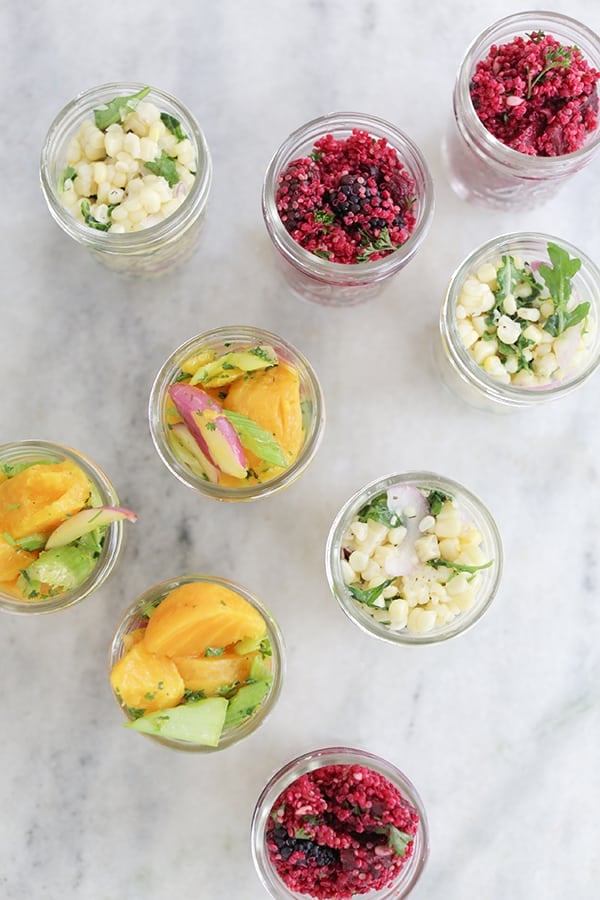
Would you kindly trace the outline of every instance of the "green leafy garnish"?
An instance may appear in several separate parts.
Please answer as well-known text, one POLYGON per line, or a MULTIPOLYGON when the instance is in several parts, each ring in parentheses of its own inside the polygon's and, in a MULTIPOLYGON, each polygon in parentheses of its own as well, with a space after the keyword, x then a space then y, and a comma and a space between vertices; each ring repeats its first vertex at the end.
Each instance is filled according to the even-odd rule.
POLYGON ((578 48, 575 46, 566 46, 560 45, 557 47, 550 47, 546 49, 545 58, 545 66, 532 81, 531 74, 529 71, 528 78, 527 99, 531 99, 533 87, 540 82, 548 72, 556 68, 569 68, 573 61, 573 54, 578 48))
POLYGON ((66 180, 74 180, 77 176, 76 169, 69 165, 61 174, 59 181, 58 187, 59 191, 63 191, 66 180))
POLYGON ((347 585, 348 590, 357 601, 368 606, 373 606, 375 602, 381 595, 385 589, 392 584, 393 579, 387 579, 379 585, 373 588, 365 590, 358 587, 352 584, 347 585))
POLYGON ((111 124, 122 123, 128 114, 137 108, 138 103, 148 95, 151 89, 150 87, 146 87, 137 93, 132 95, 121 97, 117 97, 106 104, 104 108, 94 110, 94 115, 96 127, 101 131, 105 131, 111 124))
POLYGON ((430 565, 436 568, 444 567, 452 569, 457 574, 462 572, 471 573, 475 573, 480 570, 488 568, 493 564, 493 560, 477 566, 462 564, 439 558, 427 560, 427 565, 430 565))
POLYGON ((144 167, 156 175, 164 177, 171 188, 180 181, 176 167, 177 159, 169 156, 163 149, 161 155, 158 159, 144 163, 144 167))
POLYGON ((204 690, 200 690, 194 691, 186 689, 184 692, 183 699, 184 703, 192 702, 192 703, 202 699, 206 699, 206 694, 204 690))
POLYGON ((91 213, 91 208, 88 200, 84 199, 81 203, 80 209, 85 222, 89 226, 97 230, 105 232, 109 231, 112 225, 112 221, 108 221, 103 223, 96 219, 91 213))
POLYGON ((440 513, 445 502, 453 499, 451 495, 439 489, 430 490, 427 498, 429 505, 431 515, 436 516, 440 513))
POLYGON ((568 328, 579 323, 588 315, 590 308, 589 302, 580 304, 570 311, 566 310, 572 291, 571 278, 581 269, 581 260, 577 258, 571 258, 566 250, 549 241, 547 248, 552 267, 545 264, 539 265, 539 272, 545 283, 554 304, 554 313, 548 318, 543 327, 549 333, 555 337, 561 334, 568 328))
POLYGON ((177 139, 179 141, 186 139, 186 136, 182 130, 180 121, 169 114, 164 112, 159 115, 161 120, 166 127, 177 139))
POLYGON ((239 413, 227 410, 223 410, 224 414, 238 434, 242 446, 266 462, 284 468, 288 466, 282 449, 271 434, 253 420, 239 413))
POLYGON ((387 251, 392 251, 398 248, 399 245, 392 242, 390 237, 388 227, 381 228, 379 237, 374 239, 367 232, 363 232, 364 239, 368 242, 361 248, 361 252, 357 257, 357 263, 368 261, 372 254, 387 251))
POLYGON ((207 647, 204 654, 206 658, 213 657, 219 657, 224 654, 225 650, 224 648, 219 648, 207 647))
POLYGON ((360 509, 358 513, 358 518, 360 522, 365 522, 370 519, 385 525, 390 528, 395 528, 404 524, 400 516, 389 508, 387 494, 383 493, 373 498, 370 502, 360 509))

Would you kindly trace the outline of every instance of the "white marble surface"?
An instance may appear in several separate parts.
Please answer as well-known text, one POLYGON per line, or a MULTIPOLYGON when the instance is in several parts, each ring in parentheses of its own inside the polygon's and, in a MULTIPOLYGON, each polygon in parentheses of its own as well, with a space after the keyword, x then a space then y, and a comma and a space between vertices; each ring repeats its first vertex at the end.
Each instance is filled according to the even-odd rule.
MULTIPOLYGON (((249 852, 249 824, 256 797, 272 771, 302 751, 335 743, 361 747, 386 756, 406 772, 422 793, 430 819, 432 850, 414 900, 547 900, 596 898, 600 871, 599 570, 598 377, 561 403, 513 418, 474 412, 445 391, 430 362, 441 295, 451 269, 478 243, 501 232, 529 228, 561 234, 597 259, 600 254, 600 160, 575 178, 568 190, 543 210, 515 216, 470 209, 450 193, 441 170, 439 142, 449 114, 453 77, 467 42, 489 22, 519 8, 505 0, 322 2, 114 2, 75 7, 50 1, 0 5, 2 161, 0 374, 2 379, 0 442, 36 437, 66 443, 89 454, 110 473, 125 503, 140 512, 118 571, 106 586, 81 606, 50 617, 1 617, 2 761, 0 780, 0 896, 5 900, 161 900, 173 897, 263 900, 249 852), (214 156, 214 186, 202 246, 187 266, 157 283, 126 281, 104 270, 58 230, 45 207, 36 175, 39 152, 48 123, 67 100, 88 86, 122 78, 155 84, 179 96, 199 116, 214 156), (434 174, 438 209, 423 250, 378 301, 341 311, 302 303, 278 288, 260 210, 260 183, 270 155, 283 138, 302 122, 333 109, 357 109, 395 121, 422 146, 434 174), (245 584, 272 606, 287 639, 288 673, 281 701, 264 727, 241 745, 206 758, 171 752, 124 730, 107 682, 107 651, 115 624, 128 603, 154 582, 191 570, 221 574, 245 584), (329 594, 322 563, 326 534, 339 505, 359 486, 385 472, 428 468, 462 481, 487 501, 503 533, 507 565, 501 591, 487 616, 468 634, 439 647, 401 650, 368 638, 346 620, 329 594), (155 371, 176 345, 207 328, 234 323, 255 324, 278 332, 305 352, 320 374, 328 406, 328 427, 318 458, 300 482, 267 502, 225 506, 200 498, 173 479, 153 451, 146 422, 147 397, 155 371), (417 78, 427 94, 414 99, 417 78)), ((553 4, 600 31, 600 10, 587 0, 553 4)))

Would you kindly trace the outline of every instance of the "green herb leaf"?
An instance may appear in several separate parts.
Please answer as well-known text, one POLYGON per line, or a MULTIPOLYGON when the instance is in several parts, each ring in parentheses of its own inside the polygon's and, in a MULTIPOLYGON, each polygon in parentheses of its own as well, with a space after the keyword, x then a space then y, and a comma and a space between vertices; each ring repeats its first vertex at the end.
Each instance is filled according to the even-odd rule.
POLYGON ((352 584, 347 585, 348 590, 357 601, 369 606, 373 606, 375 602, 387 587, 392 584, 393 579, 387 579, 379 585, 373 588, 365 590, 358 587, 352 584))
POLYGON ((581 260, 577 258, 571 258, 566 250, 552 242, 548 242, 547 248, 552 267, 545 264, 539 265, 539 273, 546 285, 554 304, 554 314, 548 318, 543 329, 554 336, 562 334, 566 328, 570 327, 567 323, 567 316, 575 317, 573 324, 582 320, 590 309, 583 311, 579 308, 586 305, 582 303, 568 314, 567 307, 572 291, 571 278, 581 269, 581 260))
POLYGON ((207 647, 204 654, 206 658, 213 657, 219 657, 223 655, 226 649, 222 648, 219 648, 207 647))
POLYGON ((97 230, 105 232, 109 231, 112 225, 112 221, 108 221, 104 224, 92 216, 89 201, 85 199, 81 201, 81 206, 80 206, 82 215, 86 224, 97 230))
POLYGON ((101 131, 105 131, 111 124, 122 123, 128 114, 137 108, 138 103, 148 95, 151 89, 150 87, 146 87, 137 93, 129 96, 117 97, 106 104, 104 108, 94 110, 94 115, 96 127, 101 131))
POLYGON ((156 175, 164 177, 171 188, 180 181, 176 166, 177 158, 169 156, 163 149, 161 155, 158 159, 144 163, 144 167, 156 175))
POLYGON ((383 493, 373 498, 370 502, 360 509, 358 513, 358 521, 365 522, 370 519, 385 525, 389 528, 395 528, 404 524, 400 516, 389 508, 387 494, 383 493))
POLYGON ((76 169, 69 165, 61 174, 59 179, 58 188, 60 192, 64 191, 64 185, 67 180, 74 180, 77 176, 76 169))
POLYGON ((239 413, 227 410, 223 410, 224 414, 238 434, 243 447, 253 453, 258 457, 268 463, 284 468, 288 465, 282 449, 271 434, 253 420, 239 413))
POLYGON ((436 568, 444 567, 452 569, 456 573, 464 572, 469 573, 474 573, 483 569, 489 568, 493 564, 493 560, 490 560, 482 565, 474 566, 453 562, 439 558, 427 560, 427 565, 430 565, 436 568))
POLYGON ((180 121, 169 114, 164 112, 160 114, 160 119, 168 130, 180 141, 184 140, 186 136, 182 130, 180 121))

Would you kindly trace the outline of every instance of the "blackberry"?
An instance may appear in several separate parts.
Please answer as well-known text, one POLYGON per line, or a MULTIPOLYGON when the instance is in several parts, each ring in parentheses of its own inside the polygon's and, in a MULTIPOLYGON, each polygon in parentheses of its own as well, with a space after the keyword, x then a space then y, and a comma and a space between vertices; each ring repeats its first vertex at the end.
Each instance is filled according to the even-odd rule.
POLYGON ((321 200, 323 189, 320 183, 319 171, 313 161, 309 159, 301 159, 292 163, 279 178, 279 182, 276 198, 276 205, 283 223, 288 231, 293 231, 305 220, 308 214, 321 206, 321 200))
POLYGON ((304 859, 295 863, 301 867, 308 866, 312 859, 318 868, 329 865, 338 860, 338 852, 331 848, 319 845, 310 839, 290 838, 285 827, 279 825, 272 830, 271 836, 283 860, 287 861, 295 852, 303 853, 304 859))

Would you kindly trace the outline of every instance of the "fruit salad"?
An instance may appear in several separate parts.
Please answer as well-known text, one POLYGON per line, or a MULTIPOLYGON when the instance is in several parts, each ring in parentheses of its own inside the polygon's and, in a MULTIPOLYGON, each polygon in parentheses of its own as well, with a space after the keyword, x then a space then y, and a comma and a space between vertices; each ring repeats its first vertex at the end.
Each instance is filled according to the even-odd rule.
POLYGON ((196 156, 193 144, 183 130, 179 120, 146 99, 152 88, 146 87, 133 95, 116 97, 94 110, 94 119, 85 119, 68 144, 65 167, 60 175, 58 191, 61 202, 79 221, 98 231, 117 233, 135 232, 159 223, 172 214, 183 202, 196 176, 196 156))
POLYGON ((481 122, 492 135, 509 147, 527 155, 547 157, 568 154, 581 148, 598 123, 598 100, 597 85, 600 73, 590 66, 577 46, 565 46, 552 36, 538 30, 499 46, 493 45, 485 59, 479 61, 470 83, 471 100, 481 122))
POLYGON ((457 329, 462 342, 474 362, 500 383, 535 388, 556 384, 586 364, 596 324, 590 315, 590 302, 579 302, 572 280, 581 267, 581 261, 553 242, 547 242, 548 264, 535 261, 529 263, 516 254, 508 254, 481 265, 467 277, 460 288, 456 306, 457 329))
POLYGON ((77 588, 89 578, 97 565, 102 552, 108 526, 114 522, 125 520, 134 522, 138 516, 129 510, 117 507, 102 506, 98 492, 81 467, 69 459, 40 458, 21 462, 6 462, 0 465, 0 592, 21 601, 34 603, 46 600, 77 588))
POLYGON ((226 585, 209 581, 194 581, 180 584, 165 595, 140 603, 130 624, 132 628, 122 635, 119 651, 121 655, 112 667, 110 679, 115 695, 130 719, 127 726, 141 733, 169 740, 217 748, 224 732, 238 728, 256 715, 269 696, 273 682, 271 659, 273 651, 265 618, 248 600, 226 585))
POLYGON ((420 824, 419 814, 392 783, 380 773, 362 765, 338 765, 325 765, 300 776, 285 789, 274 803, 267 826, 266 841, 270 861, 290 891, 325 900, 340 900, 380 890, 394 882, 413 855, 415 838, 420 824))
POLYGON ((168 389, 167 422, 167 440, 172 453, 187 470, 204 481, 233 488, 266 482, 285 472, 299 456, 305 440, 300 378, 297 369, 268 344, 260 343, 243 345, 226 342, 222 351, 200 348, 184 361, 168 389))
POLYGON ((355 128, 347 138, 338 139, 329 133, 316 141, 310 156, 294 159, 278 177, 276 204, 282 223, 293 238, 307 251, 332 262, 347 264, 358 264, 385 257, 404 244, 415 229, 416 219, 413 207, 417 199, 415 181, 400 160, 396 151, 384 138, 377 139, 365 131, 355 128))
POLYGON ((341 553, 341 572, 347 591, 358 609, 392 632, 426 633, 445 626, 474 607, 481 587, 480 572, 493 566, 495 561, 488 557, 481 533, 465 513, 459 501, 445 490, 399 483, 369 500, 352 518, 342 540, 341 553))

